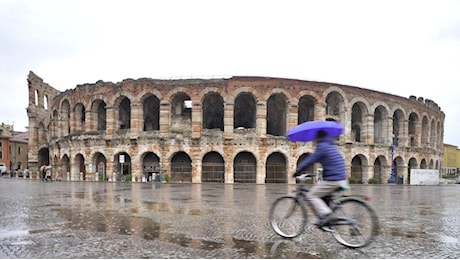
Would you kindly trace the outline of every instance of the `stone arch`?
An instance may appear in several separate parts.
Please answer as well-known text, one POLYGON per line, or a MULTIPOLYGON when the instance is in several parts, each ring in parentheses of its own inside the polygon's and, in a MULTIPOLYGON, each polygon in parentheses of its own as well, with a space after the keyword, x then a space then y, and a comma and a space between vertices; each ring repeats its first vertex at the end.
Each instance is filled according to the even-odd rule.
POLYGON ((388 132, 388 112, 387 110, 384 106, 380 105, 375 108, 374 113, 374 143, 387 144, 388 132))
POLYGON ((414 147, 418 146, 418 130, 419 118, 417 113, 413 112, 411 113, 410 114, 408 120, 408 135, 409 145, 410 147, 414 147))
POLYGON ((297 123, 300 124, 304 122, 311 121, 315 120, 315 105, 316 107, 318 101, 312 96, 310 95, 304 95, 299 99, 298 106, 298 118, 297 123))
POLYGON ((154 131, 159 130, 160 126, 160 101, 157 96, 150 94, 142 99, 142 104, 143 110, 142 108, 143 116, 143 131, 154 131))
POLYGON ((252 93, 246 92, 242 92, 235 98, 234 109, 233 113, 234 119, 234 128, 236 129, 241 127, 246 128, 256 128, 256 111, 257 113, 256 99, 252 93))
POLYGON ((114 155, 114 167, 113 167, 117 173, 117 174, 126 175, 132 175, 132 164, 131 157, 127 152, 123 151, 119 152, 114 155), (120 159, 123 159, 124 161, 125 162, 121 163, 120 159))
POLYGON ((187 153, 183 152, 178 152, 171 158, 170 169, 171 177, 170 181, 173 182, 191 182, 192 180, 192 163, 191 159, 187 153))
POLYGON ((334 119, 336 121, 340 123, 343 123, 345 118, 345 103, 343 95, 336 91, 331 91, 333 92, 328 93, 326 97, 326 118, 334 119))
POLYGON ((442 147, 442 131, 441 126, 439 120, 437 123, 437 129, 436 133, 437 139, 435 143, 436 148, 442 147))
POLYGON ((267 126, 266 131, 267 129, 267 134, 277 136, 282 136, 286 133, 287 115, 287 100, 284 95, 279 93, 274 93, 276 94, 271 95, 267 101, 267 113, 266 118, 267 126))
POLYGON ((286 183, 287 181, 287 165, 285 155, 279 152, 275 152, 271 154, 267 157, 265 171, 266 169, 265 183, 286 183))
POLYGON ((222 132, 224 129, 224 101, 222 97, 219 93, 215 92, 208 92, 204 97, 202 101, 202 116, 203 120, 202 123, 203 129, 220 129, 222 132))
POLYGON ((73 115, 74 115, 72 120, 73 124, 75 127, 74 131, 83 131, 85 130, 86 116, 86 111, 85 107, 83 103, 77 103, 74 107, 73 111, 73 115))
POLYGON ((233 165, 234 169, 234 182, 237 183, 256 183, 256 175, 257 163, 256 159, 252 153, 248 152, 241 152, 236 155, 233 165))
POLYGON ((385 175, 385 171, 386 173, 388 168, 387 164, 387 160, 385 156, 381 155, 377 157, 374 162, 374 172, 373 179, 374 177, 377 181, 377 183, 382 184, 383 182, 383 178, 385 175))
POLYGON ((100 131, 105 131, 107 122, 106 117, 107 119, 106 103, 101 99, 97 99, 93 101, 91 111, 93 120, 93 124, 96 128, 93 130, 100 131))
POLYGON ((78 176, 76 176, 72 179, 81 180, 85 180, 86 178, 86 171, 85 162, 85 158, 81 153, 77 153, 74 159, 74 165, 76 166, 75 173, 78 176))
POLYGON ((434 163, 433 159, 431 159, 429 165, 429 169, 434 169, 434 163))
POLYGON ((71 117, 70 108, 70 104, 68 100, 66 99, 61 103, 60 116, 61 116, 60 120, 61 124, 59 128, 60 130, 61 128, 61 136, 66 136, 70 134, 70 122, 71 120, 70 115, 71 117))
POLYGON ((356 182, 361 184, 364 183, 364 178, 367 171, 368 166, 367 159, 364 155, 360 154, 353 156, 351 163, 351 176, 356 182))
POLYGON ((161 178, 160 173, 160 157, 156 154, 152 152, 146 152, 141 156, 142 160, 142 168, 143 174, 145 177, 147 181, 152 181, 157 180, 155 181, 160 181, 161 178))
POLYGON ((44 148, 39 149, 38 154, 38 163, 39 167, 45 165, 49 166, 50 164, 50 159, 49 148, 46 147, 44 148))
POLYGON ((202 177, 201 181, 204 182, 219 182, 224 183, 225 181, 225 163, 223 158, 222 155, 217 152, 213 151, 206 153, 203 158, 202 163, 202 177))
POLYGON ((421 139, 421 147, 429 145, 429 126, 428 119, 426 115, 424 115, 422 120, 421 139))
POLYGON ((367 117, 368 113, 366 105, 360 101, 357 102, 352 105, 351 124, 351 133, 352 141, 357 142, 366 142, 367 128, 367 117))
POLYGON ((192 123, 192 101, 190 96, 183 92, 179 92, 174 94, 171 98, 171 123, 170 128, 174 131, 184 132, 184 130, 191 131, 192 123))
POLYGON ((71 172, 70 165, 70 160, 67 154, 64 154, 61 159, 61 166, 58 172, 58 174, 57 178, 65 180, 69 180, 70 178, 70 170, 71 172))
POLYGON ((426 159, 422 159, 420 165, 420 169, 427 169, 428 165, 427 167, 427 163, 426 159))
POLYGON ((97 152, 93 154, 92 160, 92 164, 93 164, 95 168, 96 175, 95 177, 97 181, 106 181, 108 177, 107 170, 107 161, 103 153, 97 152))
POLYGON ((395 147, 396 146, 400 145, 399 144, 403 145, 402 141, 404 126, 404 119, 405 117, 403 111, 399 109, 396 109, 393 114, 393 121, 392 136, 395 147))
POLYGON ((436 147, 436 135, 437 137, 436 128, 436 124, 434 119, 434 117, 431 121, 430 139, 430 143, 432 147, 436 147))
POLYGON ((417 161, 418 160, 414 157, 413 157, 409 159, 407 170, 408 181, 410 184, 410 175, 411 169, 418 169, 419 167, 417 161))
POLYGON ((404 168, 405 170, 404 159, 400 156, 398 156, 394 158, 393 163, 393 165, 394 177, 396 183, 399 176, 403 177, 404 175, 404 168))
POLYGON ((115 111, 117 112, 118 124, 117 129, 122 130, 131 128, 131 101, 128 97, 124 96, 119 96, 121 97, 118 97, 115 103, 115 111))

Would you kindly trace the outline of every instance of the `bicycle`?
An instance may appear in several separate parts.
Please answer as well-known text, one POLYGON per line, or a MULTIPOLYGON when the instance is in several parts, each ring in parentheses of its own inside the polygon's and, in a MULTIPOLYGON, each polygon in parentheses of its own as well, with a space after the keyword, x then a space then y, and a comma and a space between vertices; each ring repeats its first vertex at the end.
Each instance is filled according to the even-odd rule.
MULTIPOLYGON (((347 190, 349 187, 340 187, 330 195, 323 198, 332 211, 333 216, 329 222, 321 228, 324 231, 332 233, 332 236, 341 244, 350 248, 358 248, 366 246, 372 242, 377 234, 378 230, 378 217, 374 210, 366 201, 370 200, 370 196, 356 195, 338 195, 339 192, 347 190)), ((283 196, 274 201, 270 208, 269 215, 270 225, 277 234, 285 238, 293 238, 298 236, 303 233, 307 222, 307 210, 304 204, 307 204, 317 218, 318 214, 307 198, 307 194, 310 189, 305 188, 305 184, 301 183, 296 186, 296 196, 283 196)), ((307 178, 316 176, 312 174, 304 174, 295 178, 303 182, 307 178)))

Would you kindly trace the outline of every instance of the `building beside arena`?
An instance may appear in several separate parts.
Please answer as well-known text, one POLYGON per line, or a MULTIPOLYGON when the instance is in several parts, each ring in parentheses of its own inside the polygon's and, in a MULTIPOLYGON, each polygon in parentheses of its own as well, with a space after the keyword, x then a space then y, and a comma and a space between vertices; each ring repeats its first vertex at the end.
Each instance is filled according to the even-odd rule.
MULTIPOLYGON (((299 162, 313 151, 312 143, 289 143, 284 135, 288 129, 302 122, 323 119, 332 119, 344 125, 345 131, 337 140, 337 144, 346 161, 348 175, 352 180, 363 183, 374 182, 387 184, 393 168, 395 179, 408 180, 410 169, 441 169, 443 161, 443 128, 445 116, 436 103, 428 99, 413 97, 405 98, 381 92, 338 84, 290 79, 259 77, 236 77, 217 79, 196 79, 162 80, 145 78, 139 79, 127 79, 117 83, 99 81, 93 84, 84 84, 62 92, 52 87, 31 71, 28 76, 29 100, 27 111, 29 119, 29 147, 28 162, 30 169, 38 170, 41 165, 50 165, 57 176, 68 181, 120 180, 121 175, 133 181, 159 181, 202 183, 207 182, 242 183, 295 183, 291 176, 299 162)), ((321 166, 317 165, 307 171, 318 172, 321 166)))

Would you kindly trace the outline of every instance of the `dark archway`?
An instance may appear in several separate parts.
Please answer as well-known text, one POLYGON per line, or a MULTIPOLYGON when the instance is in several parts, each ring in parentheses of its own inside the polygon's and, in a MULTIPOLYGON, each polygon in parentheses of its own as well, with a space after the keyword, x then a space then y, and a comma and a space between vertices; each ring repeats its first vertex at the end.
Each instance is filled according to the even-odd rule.
POLYGON ((234 182, 237 183, 256 183, 256 160, 254 156, 250 153, 248 152, 241 152, 235 157, 234 162, 234 182))
POLYGON ((223 157, 218 153, 216 152, 209 152, 203 157, 202 166, 202 182, 219 182, 224 183, 225 181, 225 166, 223 157))
POLYGON ((184 152, 179 152, 175 154, 171 160, 171 177, 170 181, 173 182, 191 182, 192 180, 192 169, 191 158, 184 152))
POLYGON ((266 175, 265 182, 268 183, 286 183, 287 181, 287 168, 285 156, 282 153, 276 152, 268 156, 266 163, 266 175))

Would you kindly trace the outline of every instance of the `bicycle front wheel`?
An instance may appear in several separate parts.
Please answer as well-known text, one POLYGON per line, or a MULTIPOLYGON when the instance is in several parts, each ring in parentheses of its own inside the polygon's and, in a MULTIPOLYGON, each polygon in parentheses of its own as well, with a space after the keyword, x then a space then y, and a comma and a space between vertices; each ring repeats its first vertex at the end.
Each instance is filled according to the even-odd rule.
POLYGON ((333 230, 332 234, 337 241, 343 245, 350 248, 357 248, 366 246, 372 242, 378 231, 378 219, 376 214, 372 207, 362 200, 355 198, 345 198, 341 200, 340 205, 334 208, 333 211, 334 217, 337 219, 331 227, 333 230))
POLYGON ((277 199, 272 205, 270 209, 269 216, 270 223, 275 232, 281 236, 285 238, 292 238, 296 237, 301 234, 304 230, 305 226, 307 222, 307 218, 306 211, 304 205, 295 197, 289 196, 285 196, 277 199))

